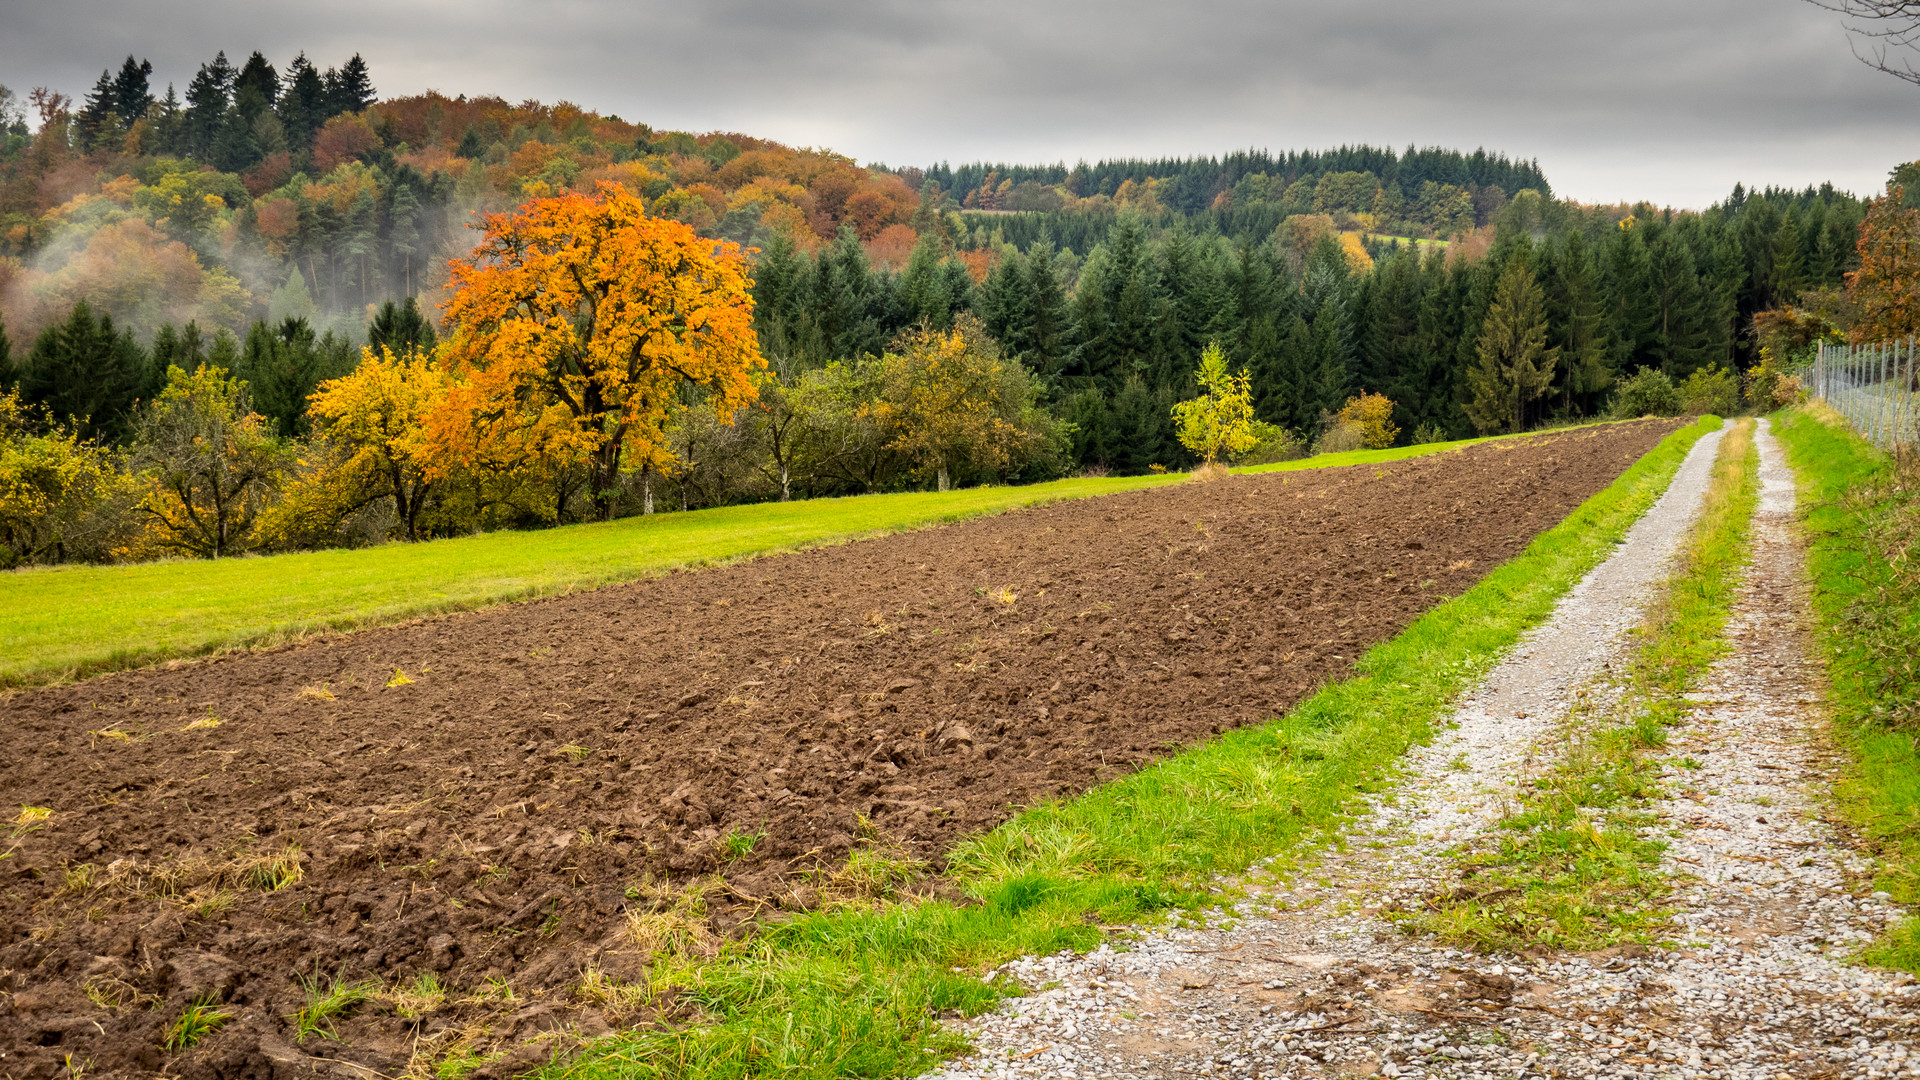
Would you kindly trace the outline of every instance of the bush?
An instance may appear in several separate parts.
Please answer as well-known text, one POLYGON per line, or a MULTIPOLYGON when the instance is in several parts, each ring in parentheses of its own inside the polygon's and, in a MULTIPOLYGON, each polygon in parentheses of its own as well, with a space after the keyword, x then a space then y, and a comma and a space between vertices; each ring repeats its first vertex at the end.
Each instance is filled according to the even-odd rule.
POLYGON ((1612 411, 1617 419, 1635 419, 1647 416, 1672 416, 1679 413, 1681 404, 1679 393, 1666 373, 1658 368, 1642 367, 1633 376, 1621 382, 1615 396, 1612 411))
POLYGON ((1250 428, 1255 442, 1252 448, 1234 455, 1232 459, 1236 465, 1259 465, 1298 459, 1305 456, 1306 451, 1300 439, 1284 428, 1260 421, 1253 421, 1250 428))
POLYGON ((1353 451, 1365 448, 1367 444, 1365 430, 1359 425, 1343 421, 1336 421, 1326 428, 1315 445, 1313 452, 1317 455, 1353 451))
POLYGON ((1367 449, 1384 449, 1392 446, 1399 433, 1399 428, 1392 421, 1394 402, 1382 394, 1364 392, 1349 399, 1338 414, 1341 423, 1355 426, 1360 430, 1363 444, 1367 449))
POLYGON ((1730 415, 1740 410, 1740 383, 1732 370, 1712 364, 1692 373, 1678 389, 1682 412, 1688 414, 1703 414, 1730 415))

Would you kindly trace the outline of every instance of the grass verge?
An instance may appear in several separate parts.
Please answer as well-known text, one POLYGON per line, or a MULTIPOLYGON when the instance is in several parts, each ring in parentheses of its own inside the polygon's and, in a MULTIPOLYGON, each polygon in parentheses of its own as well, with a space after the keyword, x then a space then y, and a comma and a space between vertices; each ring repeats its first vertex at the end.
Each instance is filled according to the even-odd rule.
MULTIPOLYGON (((281 642, 324 631, 353 629, 657 576, 682 568, 724 563, 970 519, 1059 501, 1104 495, 1180 482, 1184 473, 1135 477, 1071 479, 1018 487, 982 487, 949 492, 914 492, 726 507, 532 531, 509 531, 420 543, 211 561, 172 561, 126 565, 47 567, 0 573, 0 687, 42 684, 171 659, 281 642)), ((1460 448, 1485 439, 1328 455, 1241 471, 1260 472, 1381 463, 1460 448)))
POLYGON ((1643 639, 1631 666, 1619 676, 1583 691, 1564 728, 1565 753, 1490 838, 1490 846, 1461 856, 1461 885, 1429 899, 1427 910, 1403 916, 1401 926, 1481 949, 1517 951, 1534 945, 1581 950, 1602 948, 1626 940, 1651 942, 1665 925, 1666 876, 1657 869, 1666 844, 1645 832, 1658 821, 1648 804, 1661 793, 1662 760, 1653 753, 1666 744, 1668 727, 1684 722, 1689 708, 1684 696, 1729 648, 1723 636, 1743 569, 1750 557, 1750 528, 1758 497, 1758 450, 1751 420, 1738 422, 1724 437, 1699 517, 1678 554, 1673 572, 1636 633, 1643 639))
MULTIPOLYGON (((1849 762, 1834 791, 1839 812, 1874 851, 1879 865, 1875 885, 1903 903, 1920 903, 1920 744, 1913 704, 1920 695, 1920 549, 1920 462, 1892 460, 1855 435, 1836 413, 1814 404, 1785 410, 1775 425, 1797 474, 1810 544, 1806 562, 1813 585, 1818 641, 1831 683, 1827 698, 1834 738, 1849 762)), ((1908 919, 1863 953, 1866 961, 1920 974, 1920 919, 1908 919)))
POLYGON ((1073 800, 1035 807, 950 854, 950 876, 975 903, 852 901, 772 926, 705 959, 659 951, 648 982, 653 993, 672 999, 686 1026, 627 1033, 601 1040, 578 1059, 546 1070, 549 1078, 893 1077, 915 1075, 963 1045, 938 1017, 979 1013, 1015 988, 981 976, 1013 956, 1093 947, 1103 926, 1212 902, 1214 877, 1243 871, 1256 860, 1337 828, 1357 809, 1357 796, 1390 781, 1398 757, 1414 742, 1428 737, 1452 700, 1552 609, 1564 592, 1608 555, 1633 522, 1659 497, 1695 440, 1721 423, 1711 417, 1673 434, 1601 492, 1464 595, 1444 602, 1392 641, 1368 651, 1352 679, 1327 687, 1281 719, 1235 731, 1073 800))

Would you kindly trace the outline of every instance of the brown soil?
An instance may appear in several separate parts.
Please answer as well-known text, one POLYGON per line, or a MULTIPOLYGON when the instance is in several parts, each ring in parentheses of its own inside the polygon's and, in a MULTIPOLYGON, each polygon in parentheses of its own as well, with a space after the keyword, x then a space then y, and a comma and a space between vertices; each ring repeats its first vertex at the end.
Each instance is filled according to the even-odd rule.
POLYGON ((868 828, 872 837, 935 865, 954 842, 1003 822, 1017 806, 1082 791, 1190 743, 1286 709, 1444 596, 1459 593, 1604 486, 1676 425, 1649 421, 1481 446, 1394 464, 1243 477, 1052 505, 958 525, 158 670, 119 674, 0 699, 0 806, 50 807, 46 821, 1 834, 0 1077, 56 1076, 68 1055, 97 1075, 236 1076, 399 1073, 416 1047, 442 1047, 485 1026, 484 1045, 509 1046, 552 1028, 594 1034, 622 1016, 577 994, 584 970, 633 979, 646 964, 627 918, 699 889, 711 934, 776 909, 810 907, 868 828), (305 1001, 297 979, 338 973, 398 989, 428 971, 450 990, 445 1004, 410 1022, 389 1005, 359 1009, 297 1047, 289 1018, 305 1001), (190 1051, 163 1052, 163 1034, 192 999, 216 997, 235 1019, 190 1051), (300 879, 267 889, 292 844, 300 879), (728 861, 728 836, 756 833, 750 853, 728 861), (490 980, 518 996, 481 1002, 490 980))

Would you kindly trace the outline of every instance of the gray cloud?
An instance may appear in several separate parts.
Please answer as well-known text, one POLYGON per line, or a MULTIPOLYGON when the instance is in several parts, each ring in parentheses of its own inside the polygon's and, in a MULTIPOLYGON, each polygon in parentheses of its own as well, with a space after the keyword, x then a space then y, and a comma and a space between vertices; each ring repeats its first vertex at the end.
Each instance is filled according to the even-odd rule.
POLYGON ((0 81, 20 91, 42 83, 78 95, 129 51, 154 60, 157 79, 183 87, 197 65, 221 47, 237 62, 256 47, 281 66, 300 48, 324 66, 361 51, 384 94, 426 90, 574 102, 667 128, 736 130, 895 164, 972 160, 1042 161, 1214 153, 1250 145, 1278 150, 1352 143, 1481 146, 1539 160, 1561 194, 1597 201, 1643 198, 1679 206, 1704 206, 1741 181, 1754 185, 1832 182, 1864 193, 1879 189, 1891 165, 1920 155, 1920 91, 1858 64, 1835 17, 1797 0, 1617 0, 1613 3, 1397 0, 1339 5, 1219 0, 1170 3, 1027 0, 616 2, 609 0, 343 0, 278 12, 253 3, 0 0, 0 81))

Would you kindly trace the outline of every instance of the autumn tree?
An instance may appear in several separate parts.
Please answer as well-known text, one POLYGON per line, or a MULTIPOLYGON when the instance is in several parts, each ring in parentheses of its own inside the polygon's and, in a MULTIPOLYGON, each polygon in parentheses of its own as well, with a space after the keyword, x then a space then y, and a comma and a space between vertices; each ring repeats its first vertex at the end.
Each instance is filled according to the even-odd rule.
POLYGON ((1339 423, 1351 425, 1359 432, 1362 445, 1369 449, 1381 449, 1393 446, 1400 430, 1392 419, 1396 404, 1384 395, 1364 392, 1349 399, 1337 415, 1339 423))
POLYGON ((204 366, 189 374, 177 367, 169 368, 165 389, 140 413, 130 462, 149 484, 140 508, 148 520, 151 546, 160 550, 215 559, 240 552, 251 544, 253 525, 293 460, 290 448, 272 435, 267 421, 252 410, 248 387, 218 367, 204 366))
POLYGON ((97 443, 83 439, 73 426, 27 407, 16 390, 0 393, 0 567, 105 557, 120 538, 131 486, 111 452, 97 443))
POLYGON ((422 539, 422 519, 435 486, 429 448, 424 441, 424 421, 446 392, 446 378, 430 355, 414 350, 398 354, 383 345, 377 355, 371 347, 363 350, 361 362, 350 374, 322 383, 312 396, 309 411, 315 437, 332 455, 319 476, 303 486, 327 497, 327 512, 337 520, 379 500, 390 500, 398 525, 408 540, 422 539))
POLYGON ((1468 417, 1482 433, 1525 430, 1525 405, 1541 395, 1552 382, 1558 362, 1558 349, 1546 346, 1548 328, 1544 307, 1544 294, 1530 267, 1523 259, 1514 259, 1501 274, 1477 344, 1477 363, 1466 372, 1473 397, 1464 405, 1468 417))
POLYGON ((764 367, 753 330, 746 262, 736 244, 703 240, 683 223, 647 216, 641 200, 617 185, 602 184, 594 196, 574 193, 530 201, 514 213, 489 216, 483 240, 470 259, 453 263, 453 296, 446 307, 451 336, 446 352, 455 382, 446 402, 449 415, 479 426, 511 417, 535 422, 556 405, 569 422, 549 430, 554 452, 584 461, 596 517, 610 520, 623 464, 629 456, 647 458, 664 444, 663 424, 677 387, 692 382, 711 392, 716 410, 726 416, 755 399, 751 373, 764 367))
POLYGON ((1229 371, 1224 353, 1217 344, 1209 344, 1203 351, 1195 377, 1204 391, 1200 397, 1173 405, 1172 413, 1180 442, 1210 466, 1220 457, 1252 449, 1258 439, 1253 427, 1253 410, 1250 378, 1244 370, 1236 375, 1229 371))
MULTIPOLYGON (((1920 333, 1920 226, 1920 210, 1908 205, 1905 185, 1893 183, 1886 195, 1871 202, 1856 243, 1860 262, 1858 270, 1846 275, 1848 296, 1859 313, 1850 333, 1856 343, 1878 342, 1920 333)), ((1895 174, 1912 173, 1911 181, 1920 185, 1920 170, 1905 165, 1895 174)))
POLYGON ((962 470, 1003 474, 1054 438, 1054 426, 1038 406, 1043 387, 1022 365, 1005 359, 978 319, 962 314, 946 332, 925 326, 905 332, 880 360, 879 397, 867 409, 893 431, 888 445, 911 461, 917 474, 934 479, 940 491, 951 490, 953 473, 962 470))

